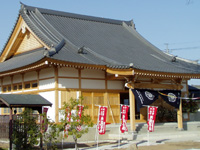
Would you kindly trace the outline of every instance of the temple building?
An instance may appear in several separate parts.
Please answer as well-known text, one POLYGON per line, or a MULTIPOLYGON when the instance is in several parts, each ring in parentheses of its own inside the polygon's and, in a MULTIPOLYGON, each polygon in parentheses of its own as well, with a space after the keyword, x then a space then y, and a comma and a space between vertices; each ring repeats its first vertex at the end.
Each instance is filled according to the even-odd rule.
MULTIPOLYGON (((178 126, 179 129, 183 128, 182 111, 182 104, 181 97, 188 97, 188 79, 200 79, 200 65, 194 62, 172 56, 161 51, 146 40, 136 31, 135 24, 131 21, 116 20, 75 14, 33 7, 22 4, 21 5, 17 21, 1 53, 0 60, 0 89, 2 94, 39 94, 45 98, 53 104, 49 109, 48 116, 56 122, 59 122, 60 116, 59 110, 62 106, 63 102, 68 101, 71 97, 75 98, 84 97, 82 104, 88 106, 86 113, 90 114, 95 123, 99 114, 97 105, 108 106, 107 122, 112 123, 120 123, 120 104, 130 105, 130 110, 129 121, 131 125, 131 130, 134 131, 136 122, 147 122, 147 108, 142 106, 142 100, 146 102, 149 99, 148 105, 155 105, 177 110, 178 126), (165 100, 166 97, 175 99, 165 100), (168 96, 170 92, 173 96, 168 96), (141 95, 144 96, 141 101, 141 95)), ((9 109, 1 107, 1 114, 7 114, 9 109)))

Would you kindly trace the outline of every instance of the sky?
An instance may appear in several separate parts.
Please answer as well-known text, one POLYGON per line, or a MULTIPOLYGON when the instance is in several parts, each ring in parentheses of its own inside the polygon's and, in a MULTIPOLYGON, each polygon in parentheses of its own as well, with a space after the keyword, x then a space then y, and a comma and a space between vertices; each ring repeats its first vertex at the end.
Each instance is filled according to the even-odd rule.
MULTIPOLYGON (((12 30, 17 19, 20 8, 20 2, 26 5, 37 7, 50 9, 85 15, 107 18, 128 21, 133 20, 135 24, 137 32, 138 32, 146 39, 151 43, 158 48, 163 51, 167 51, 167 48, 169 53, 179 57, 195 61, 199 59, 200 64, 200 19, 200 0, 132 0, 19 0, 6 0, 1 3, 0 8, 0 50, 2 50, 12 30)), ((200 85, 200 80, 191 80, 188 84, 196 85, 200 85)))

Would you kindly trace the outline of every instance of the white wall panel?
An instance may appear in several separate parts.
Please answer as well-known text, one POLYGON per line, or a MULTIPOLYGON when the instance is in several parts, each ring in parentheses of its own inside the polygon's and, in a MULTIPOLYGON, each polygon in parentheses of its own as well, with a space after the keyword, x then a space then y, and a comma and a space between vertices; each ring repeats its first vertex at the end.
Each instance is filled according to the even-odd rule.
POLYGON ((24 81, 27 82, 25 81, 37 80, 37 72, 33 71, 35 72, 29 72, 24 74, 24 81))
POLYGON ((96 80, 82 79, 81 81, 81 85, 83 89, 105 89, 105 80, 96 80))
POLYGON ((11 84, 11 79, 8 75, 7 77, 4 77, 3 80, 3 85, 6 85, 11 84))
POLYGON ((107 84, 107 88, 110 89, 124 89, 124 83, 125 85, 124 81, 108 81, 107 84))
POLYGON ((38 94, 40 95, 46 99, 50 102, 52 103, 52 107, 47 107, 49 108, 47 113, 47 117, 53 120, 54 122, 55 120, 55 92, 53 91, 49 91, 51 92, 42 92, 38 94))
POLYGON ((22 75, 20 74, 16 74, 18 75, 14 75, 13 78, 13 83, 21 83, 22 81, 22 75))
POLYGON ((79 88, 79 80, 77 79, 72 79, 60 78, 58 79, 59 85, 58 84, 59 88, 79 88))
POLYGON ((62 68, 58 68, 58 76, 71 77, 78 77, 79 75, 78 73, 78 69, 63 67, 62 68))
POLYGON ((46 80, 40 80, 39 83, 39 87, 40 91, 42 89, 48 89, 56 87, 55 86, 55 80, 53 79, 48 79, 46 80))
POLYGON ((45 78, 54 77, 54 69, 52 68, 44 68, 46 69, 42 69, 39 73, 39 78, 41 79, 45 78))
POLYGON ((81 70, 81 77, 82 77, 85 78, 83 77, 88 78, 105 78, 105 71, 99 70, 87 69, 83 69, 85 70, 81 70))
POLYGON ((180 84, 184 87, 180 90, 183 92, 187 92, 187 84, 185 83, 180 84))

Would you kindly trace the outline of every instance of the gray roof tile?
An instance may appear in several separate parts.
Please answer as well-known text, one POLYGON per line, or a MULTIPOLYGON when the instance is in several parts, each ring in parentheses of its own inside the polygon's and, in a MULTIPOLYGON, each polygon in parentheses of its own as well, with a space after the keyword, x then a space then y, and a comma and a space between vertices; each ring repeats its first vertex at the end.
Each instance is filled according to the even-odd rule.
MULTIPOLYGON (((172 62, 172 57, 162 52, 143 38, 134 28, 132 21, 125 21, 108 19, 81 15, 38 8, 22 5, 20 12, 20 14, 33 32, 45 43, 49 46, 53 44, 55 46, 59 44, 63 40, 65 41, 65 45, 57 52, 49 57, 58 60, 88 64, 100 65, 104 65, 110 68, 117 68, 121 69, 128 68, 130 63, 133 63, 133 68, 144 70, 164 72, 175 73, 200 73, 200 66, 195 64, 190 63, 177 58, 177 62, 172 62), (79 53, 80 47, 84 47, 84 53, 79 53)), ((43 55, 39 57, 39 53, 34 53, 37 57, 37 59, 32 59, 28 62, 24 64, 32 63, 44 57, 43 55)), ((12 59, 5 62, 12 63, 12 59)), ((29 56, 33 57, 34 55, 29 56)))

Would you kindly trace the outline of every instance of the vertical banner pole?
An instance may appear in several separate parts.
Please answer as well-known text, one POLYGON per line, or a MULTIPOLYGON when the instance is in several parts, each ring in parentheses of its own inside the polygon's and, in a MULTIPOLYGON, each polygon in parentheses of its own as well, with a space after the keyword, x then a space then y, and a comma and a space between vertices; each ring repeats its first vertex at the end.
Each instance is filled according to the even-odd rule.
MULTIPOLYGON (((120 147, 120 125, 119 127, 119 137, 118 146, 118 150, 120 147)), ((120 105, 120 124, 121 122, 121 103, 120 105)))
MULTIPOLYGON (((149 135, 148 124, 147 127, 147 133, 148 145, 150 145, 149 140, 149 135)), ((147 122, 149 122, 149 106, 146 108, 148 109, 147 111, 148 113, 147 112, 148 116, 147 122)))
POLYGON ((98 105, 97 105, 99 108, 97 121, 96 134, 97 148, 97 150, 98 150, 98 144, 99 134, 98 129, 99 123, 99 119, 100 107, 102 106, 98 105))

